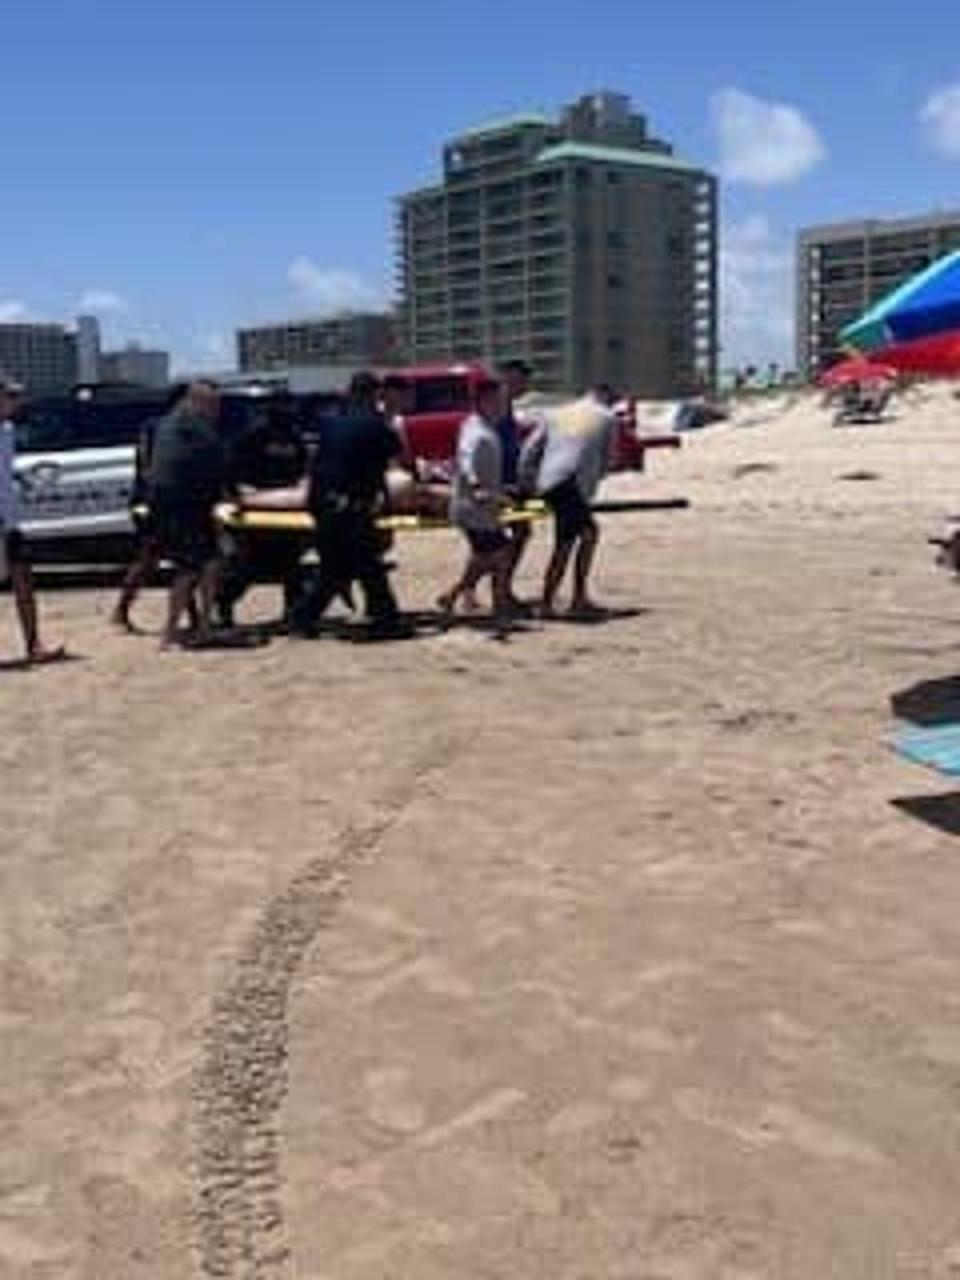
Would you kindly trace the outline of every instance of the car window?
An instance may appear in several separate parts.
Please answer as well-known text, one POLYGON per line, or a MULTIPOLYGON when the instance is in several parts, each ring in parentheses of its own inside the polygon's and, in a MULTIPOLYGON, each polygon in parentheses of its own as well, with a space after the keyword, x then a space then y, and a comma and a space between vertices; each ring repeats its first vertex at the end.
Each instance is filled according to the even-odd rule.
POLYGON ((24 454, 130 446, 136 443, 145 424, 157 416, 163 400, 146 398, 112 403, 96 403, 70 399, 34 401, 18 413, 16 425, 17 452, 24 454))
POLYGON ((440 377, 418 379, 414 380, 414 413, 431 413, 457 411, 469 409, 470 405, 469 385, 465 378, 457 376, 440 377))
POLYGON ((89 449, 136 445, 145 425, 157 416, 159 406, 154 402, 133 402, 127 403, 100 405, 79 405, 74 419, 73 442, 70 447, 78 449, 89 449))
POLYGON ((53 452, 72 448, 74 412, 76 407, 72 401, 31 405, 19 411, 15 423, 17 453, 53 452))

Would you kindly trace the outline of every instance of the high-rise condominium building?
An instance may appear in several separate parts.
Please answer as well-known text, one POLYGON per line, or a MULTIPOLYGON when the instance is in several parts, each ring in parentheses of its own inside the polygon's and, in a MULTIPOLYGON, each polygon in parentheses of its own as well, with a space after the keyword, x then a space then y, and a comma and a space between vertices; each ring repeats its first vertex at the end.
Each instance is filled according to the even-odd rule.
POLYGON ((606 92, 583 98, 556 117, 529 113, 468 131, 444 146, 442 183, 408 194, 399 201, 398 238, 401 339, 407 359, 417 362, 477 358, 496 363, 518 356, 531 362, 541 388, 574 390, 605 381, 646 396, 675 396, 715 382, 717 354, 717 181, 709 172, 676 158, 669 144, 649 135, 645 118, 633 111, 628 97, 606 92))
POLYGON ((53 394, 71 389, 78 380, 77 334, 59 324, 5 323, 0 325, 0 377, 6 377, 22 383, 30 394, 53 394))
POLYGON ((378 365, 388 362, 394 353, 394 323, 390 314, 358 312, 323 318, 298 320, 238 330, 237 349, 239 369, 243 372, 266 371, 299 367, 340 365, 351 366, 378 365))
POLYGON ((857 221, 808 228, 799 232, 797 250, 797 365, 811 380, 844 356, 839 334, 876 302, 947 253, 960 248, 960 212, 938 212, 925 217, 884 220, 857 221))
POLYGON ((121 383, 150 388, 163 388, 169 384, 170 370, 170 357, 168 351, 147 349, 134 344, 116 351, 102 353, 99 360, 99 379, 108 383, 121 383))

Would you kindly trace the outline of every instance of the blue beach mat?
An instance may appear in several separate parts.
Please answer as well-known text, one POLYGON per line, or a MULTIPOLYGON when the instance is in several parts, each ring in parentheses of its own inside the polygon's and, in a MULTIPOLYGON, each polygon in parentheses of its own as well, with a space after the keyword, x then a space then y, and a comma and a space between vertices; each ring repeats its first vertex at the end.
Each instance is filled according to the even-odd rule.
POLYGON ((904 728, 896 732, 891 740, 892 747, 898 754, 914 763, 922 765, 950 777, 960 777, 960 723, 950 723, 927 728, 904 728))

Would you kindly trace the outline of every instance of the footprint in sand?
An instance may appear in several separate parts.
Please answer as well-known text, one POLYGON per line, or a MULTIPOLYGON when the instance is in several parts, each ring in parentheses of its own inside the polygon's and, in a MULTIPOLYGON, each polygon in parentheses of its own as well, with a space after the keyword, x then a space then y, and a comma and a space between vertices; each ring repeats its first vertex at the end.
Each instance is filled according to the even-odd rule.
POLYGON ((763 1127, 770 1130, 775 1136, 806 1154, 826 1160, 846 1161, 863 1165, 878 1166, 885 1163, 885 1158, 879 1151, 860 1139, 828 1124, 783 1105, 773 1105, 766 1110, 763 1117, 763 1127))
POLYGON ((938 1065, 949 1067, 955 1067, 960 1066, 960 1030, 954 1027, 943 1026, 932 1029, 926 1033, 924 1039, 925 1055, 929 1060, 938 1065))
POLYGON ((549 1136, 558 1137, 578 1135, 600 1126, 610 1119, 612 1112, 611 1108, 602 1104, 587 1102, 579 1102, 562 1109, 547 1124, 546 1131, 549 1136))
POLYGON ((427 1119, 425 1109, 410 1096, 410 1072, 401 1068, 385 1068, 369 1072, 364 1082, 368 1097, 366 1111, 369 1118, 375 1125, 392 1133, 406 1135, 418 1133, 424 1128, 427 1119))

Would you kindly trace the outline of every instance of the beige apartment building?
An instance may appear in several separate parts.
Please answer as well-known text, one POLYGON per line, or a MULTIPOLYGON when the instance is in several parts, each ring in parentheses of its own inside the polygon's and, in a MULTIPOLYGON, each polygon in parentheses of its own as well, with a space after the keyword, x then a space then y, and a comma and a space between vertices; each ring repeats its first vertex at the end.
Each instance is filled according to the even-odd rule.
POLYGON ((878 301, 948 252, 960 249, 960 212, 936 212, 925 217, 857 221, 806 228, 799 233, 797 247, 797 366, 811 381, 844 356, 839 333, 878 301))
POLYGON ((389 363, 395 355, 395 327, 391 314, 374 312, 350 312, 335 316, 299 320, 242 329, 236 334, 238 365, 241 373, 336 365, 359 367, 389 363))
POLYGON ((401 341, 409 361, 482 359, 496 364, 515 356, 529 360, 543 389, 578 390, 603 381, 648 397, 681 395, 715 382, 717 361, 717 181, 709 172, 676 158, 670 145, 650 135, 644 117, 634 112, 626 95, 602 93, 585 97, 555 118, 529 113, 466 132, 445 145, 443 182, 408 194, 399 201, 398 247, 401 341))

